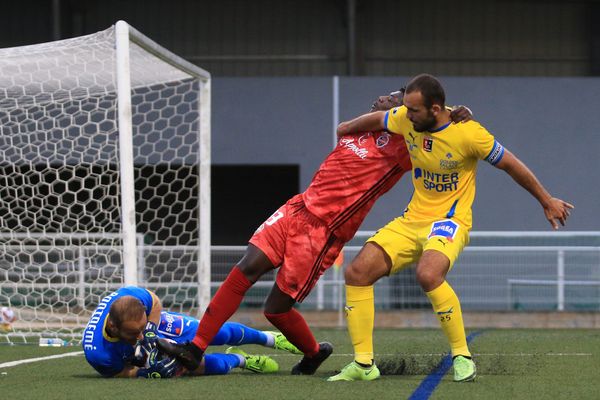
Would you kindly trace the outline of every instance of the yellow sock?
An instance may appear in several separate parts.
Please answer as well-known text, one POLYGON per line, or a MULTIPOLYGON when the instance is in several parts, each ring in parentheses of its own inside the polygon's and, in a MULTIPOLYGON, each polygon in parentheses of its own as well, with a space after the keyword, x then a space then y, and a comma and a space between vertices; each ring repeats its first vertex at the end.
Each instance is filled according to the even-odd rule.
POLYGON ((345 309, 349 333, 354 347, 355 361, 364 364, 371 364, 373 359, 373 337, 374 315, 374 293, 373 286, 354 286, 346 285, 346 305, 345 309))
POLYGON ((441 323, 441 327, 449 341, 453 357, 459 355, 472 356, 468 349, 464 327, 461 309, 459 300, 452 288, 445 280, 438 288, 426 293, 432 304, 434 311, 441 323))

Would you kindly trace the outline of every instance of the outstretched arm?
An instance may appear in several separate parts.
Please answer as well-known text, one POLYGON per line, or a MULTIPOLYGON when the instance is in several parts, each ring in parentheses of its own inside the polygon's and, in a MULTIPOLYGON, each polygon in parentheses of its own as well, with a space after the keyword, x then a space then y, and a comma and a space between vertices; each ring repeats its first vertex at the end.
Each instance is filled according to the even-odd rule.
POLYGON ((362 115, 352 120, 343 122, 338 125, 337 131, 337 135, 341 136, 352 133, 380 131, 385 129, 385 111, 377 111, 362 115))
POLYGON ((509 151, 505 149, 505 153, 502 158, 496 165, 496 167, 503 170, 507 173, 521 186, 534 196, 540 203, 543 208, 546 217, 554 229, 559 229, 558 221, 563 227, 567 219, 570 214, 569 210, 574 208, 574 206, 560 199, 552 197, 539 181, 533 173, 528 167, 509 151))
MULTIPOLYGON (((371 112, 360 116, 349 121, 342 122, 337 128, 337 136, 340 137, 351 133, 381 131, 387 128, 385 118, 387 111, 395 107, 403 106, 404 89, 400 89, 399 91, 393 92, 385 96, 379 96, 377 100, 371 105, 371 112)), ((453 123, 466 122, 472 120, 473 114, 469 108, 461 105, 448 108, 453 123)))
POLYGON ((150 313, 148 316, 148 321, 150 321, 157 325, 160 323, 160 319, 162 310, 163 310, 161 301, 155 293, 151 291, 149 291, 152 297, 153 301, 152 308, 150 313))

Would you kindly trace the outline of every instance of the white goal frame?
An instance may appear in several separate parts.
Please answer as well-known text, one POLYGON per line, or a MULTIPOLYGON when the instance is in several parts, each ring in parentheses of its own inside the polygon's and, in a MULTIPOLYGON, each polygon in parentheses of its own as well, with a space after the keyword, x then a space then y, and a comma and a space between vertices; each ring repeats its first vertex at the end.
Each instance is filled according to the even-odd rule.
POLYGON ((129 55, 129 42, 133 42, 162 60, 201 80, 202 85, 200 97, 200 127, 199 137, 200 149, 199 174, 200 178, 199 193, 199 217, 200 237, 198 247, 198 298, 199 310, 203 310, 208 306, 210 299, 210 243, 211 189, 210 178, 211 156, 211 75, 203 69, 185 60, 162 47, 122 20, 115 23, 118 105, 118 119, 119 131, 122 215, 124 276, 126 285, 137 285, 137 261, 133 161, 131 89, 129 55))
POLYGON ((0 116, 3 122, 0 138, 0 176, 2 180, 0 207, 4 214, 0 219, 0 306, 12 306, 17 317, 12 331, 0 332, 0 343, 36 342, 34 337, 63 337, 75 344, 100 297, 122 285, 134 285, 154 290, 170 309, 199 316, 208 306, 211 296, 211 76, 209 72, 187 61, 161 46, 123 20, 105 30, 76 38, 0 50, 3 55, 0 65, 0 116))

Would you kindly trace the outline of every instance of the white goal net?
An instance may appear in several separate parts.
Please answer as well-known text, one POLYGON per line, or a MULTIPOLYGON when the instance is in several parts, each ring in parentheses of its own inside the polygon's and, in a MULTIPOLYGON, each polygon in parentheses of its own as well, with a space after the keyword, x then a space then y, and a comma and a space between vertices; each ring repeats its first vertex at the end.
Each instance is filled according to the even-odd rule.
POLYGON ((0 342, 33 342, 39 337, 59 337, 77 343, 93 308, 107 292, 127 284, 135 284, 155 290, 168 308, 194 313, 206 306, 210 297, 210 75, 159 46, 121 20, 115 26, 98 33, 67 40, 0 50, 0 306, 10 307, 18 317, 11 330, 0 334, 0 342))

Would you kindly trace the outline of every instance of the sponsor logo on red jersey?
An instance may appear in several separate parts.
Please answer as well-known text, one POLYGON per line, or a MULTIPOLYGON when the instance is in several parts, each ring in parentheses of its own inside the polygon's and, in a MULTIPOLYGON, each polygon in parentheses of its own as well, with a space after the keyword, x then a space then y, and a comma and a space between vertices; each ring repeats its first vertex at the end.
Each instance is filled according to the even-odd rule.
POLYGON ((367 149, 360 147, 355 143, 353 138, 342 138, 340 141, 340 145, 350 150, 360 158, 362 159, 366 159, 369 152, 367 149))
POLYGON ((381 148, 386 146, 389 143, 390 139, 390 134, 385 132, 384 132, 380 134, 380 135, 376 140, 376 144, 377 148, 381 148))

